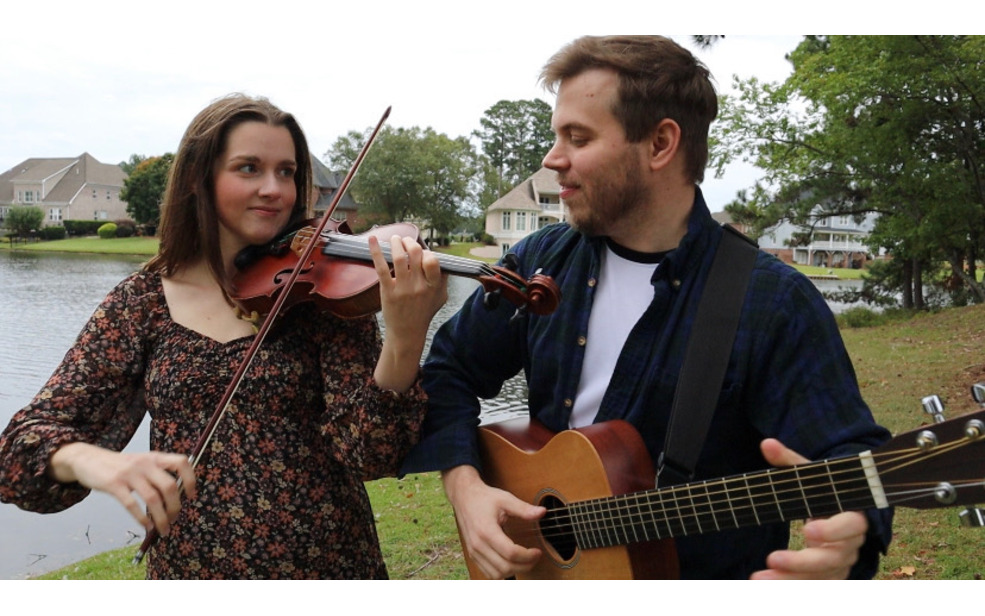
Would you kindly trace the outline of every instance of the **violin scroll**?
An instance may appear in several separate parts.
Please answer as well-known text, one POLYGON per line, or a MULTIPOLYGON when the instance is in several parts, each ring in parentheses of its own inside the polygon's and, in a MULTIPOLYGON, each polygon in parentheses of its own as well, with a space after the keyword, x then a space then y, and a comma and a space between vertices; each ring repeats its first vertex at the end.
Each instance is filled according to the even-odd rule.
POLYGON ((477 277, 485 290, 484 304, 489 308, 495 308, 498 304, 500 297, 504 297, 521 310, 542 316, 551 314, 556 310, 560 302, 560 291, 551 277, 538 273, 534 274, 529 280, 525 280, 515 272, 504 267, 492 266, 493 275, 483 275, 477 277))

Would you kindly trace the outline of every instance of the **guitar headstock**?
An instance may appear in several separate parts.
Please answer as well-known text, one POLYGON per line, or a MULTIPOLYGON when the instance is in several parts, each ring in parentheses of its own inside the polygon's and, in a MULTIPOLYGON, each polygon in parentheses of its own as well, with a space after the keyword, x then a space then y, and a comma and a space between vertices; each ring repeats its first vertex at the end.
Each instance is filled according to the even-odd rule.
MULTIPOLYGON (((933 417, 935 423, 898 435, 886 444, 873 452, 874 461, 888 498, 893 504, 913 508, 937 508, 955 505, 970 505, 985 501, 985 410, 945 420, 943 416, 943 406, 937 396, 928 396, 921 401, 924 410, 933 417)), ((985 403, 985 386, 977 385, 971 391, 978 403, 985 403)), ((979 510, 969 509, 969 513, 980 515, 961 515, 971 520, 982 518, 979 510)))

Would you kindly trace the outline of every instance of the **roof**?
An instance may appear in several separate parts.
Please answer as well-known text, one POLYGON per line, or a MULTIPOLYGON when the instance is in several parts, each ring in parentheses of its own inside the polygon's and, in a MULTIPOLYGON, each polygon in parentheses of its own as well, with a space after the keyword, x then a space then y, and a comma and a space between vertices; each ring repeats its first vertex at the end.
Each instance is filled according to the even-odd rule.
MULTIPOLYGON (((327 191, 320 190, 320 195, 314 206, 315 210, 326 210, 343 180, 343 175, 332 171, 316 157, 312 156, 312 181, 316 189, 331 189, 327 191)), ((338 210, 354 210, 359 209, 350 193, 346 192, 341 199, 337 207, 338 210)))
POLYGON ((61 173, 65 174, 52 186, 47 186, 42 203, 69 203, 85 185, 122 187, 127 175, 119 165, 101 163, 87 152, 75 158, 29 158, 0 175, 0 203, 13 203, 17 184, 39 184, 55 177, 61 173))
POLYGON ((541 211, 538 195, 560 195, 560 186, 557 181, 557 173, 550 169, 543 167, 489 206, 488 210, 530 210, 541 211))

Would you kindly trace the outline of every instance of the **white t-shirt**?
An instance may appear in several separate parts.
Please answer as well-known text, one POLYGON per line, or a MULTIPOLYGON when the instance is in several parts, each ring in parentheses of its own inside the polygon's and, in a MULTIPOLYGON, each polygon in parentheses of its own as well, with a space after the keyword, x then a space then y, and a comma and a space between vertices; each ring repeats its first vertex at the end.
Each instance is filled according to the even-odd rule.
POLYGON ((654 255, 636 254, 622 248, 618 255, 609 244, 604 251, 589 321, 584 363, 569 423, 572 428, 588 425, 593 422, 610 381, 613 371, 622 349, 630 333, 653 299, 653 287, 650 281, 664 254, 654 255))

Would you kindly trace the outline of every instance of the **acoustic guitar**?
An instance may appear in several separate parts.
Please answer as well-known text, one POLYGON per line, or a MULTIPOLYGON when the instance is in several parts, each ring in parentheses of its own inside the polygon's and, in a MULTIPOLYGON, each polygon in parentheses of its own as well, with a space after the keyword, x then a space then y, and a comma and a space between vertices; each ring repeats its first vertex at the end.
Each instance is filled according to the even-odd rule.
MULTIPOLYGON (((985 410, 903 433, 875 451, 723 478, 657 488, 652 463, 639 434, 630 424, 619 419, 555 434, 536 421, 524 418, 479 427, 484 481, 526 501, 547 507, 547 514, 537 522, 509 519, 503 528, 515 543, 543 550, 542 559, 523 579, 672 579, 679 576, 673 538, 769 523, 826 516, 841 512, 893 506, 923 509, 985 502, 985 410)), ((472 579, 485 578, 465 550, 465 557, 472 579)))

